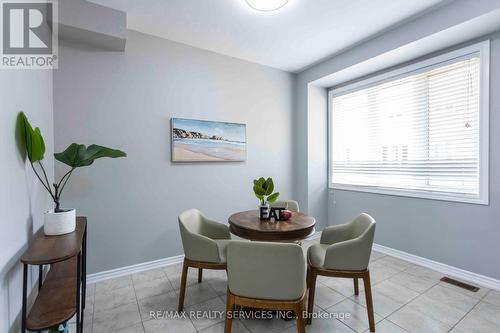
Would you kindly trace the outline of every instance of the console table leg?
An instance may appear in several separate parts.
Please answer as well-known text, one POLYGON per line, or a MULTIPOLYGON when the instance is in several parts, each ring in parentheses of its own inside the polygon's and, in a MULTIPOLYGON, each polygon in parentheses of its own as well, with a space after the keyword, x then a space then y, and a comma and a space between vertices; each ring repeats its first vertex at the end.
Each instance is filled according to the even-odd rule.
POLYGON ((82 329, 81 320, 80 300, 81 298, 80 290, 81 276, 81 252, 79 252, 77 256, 77 265, 76 286, 76 323, 77 333, 81 333, 81 327, 82 329))
POLYGON ((86 225, 85 230, 83 237, 83 244, 82 248, 83 256, 82 261, 83 259, 82 266, 82 308, 85 309, 86 299, 86 259, 87 255, 86 251, 87 239, 87 227, 86 225))
POLYGON ((27 268, 28 270, 27 264, 23 264, 23 291, 22 308, 21 329, 21 333, 25 333, 26 329, 26 324, 27 304, 27 268))

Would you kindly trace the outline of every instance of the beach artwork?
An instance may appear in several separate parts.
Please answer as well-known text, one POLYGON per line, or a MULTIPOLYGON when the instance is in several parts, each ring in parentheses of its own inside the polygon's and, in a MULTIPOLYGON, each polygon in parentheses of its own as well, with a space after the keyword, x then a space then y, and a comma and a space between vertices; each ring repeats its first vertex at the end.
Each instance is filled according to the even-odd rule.
POLYGON ((246 157, 246 124, 210 121, 176 118, 171 118, 172 150, 172 162, 200 162, 245 161, 246 157))

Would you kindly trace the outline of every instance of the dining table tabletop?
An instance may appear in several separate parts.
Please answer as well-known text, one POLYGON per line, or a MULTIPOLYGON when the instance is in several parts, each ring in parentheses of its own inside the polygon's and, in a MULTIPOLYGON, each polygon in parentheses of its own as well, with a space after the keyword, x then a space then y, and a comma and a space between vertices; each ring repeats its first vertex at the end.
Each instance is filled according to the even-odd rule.
POLYGON ((286 241, 299 241, 308 237, 314 233, 316 223, 315 218, 304 213, 300 212, 292 212, 291 217, 287 220, 261 220, 259 217, 259 210, 249 210, 232 214, 228 220, 230 227, 230 231, 235 235, 242 238, 255 241, 273 241, 277 242, 286 241))

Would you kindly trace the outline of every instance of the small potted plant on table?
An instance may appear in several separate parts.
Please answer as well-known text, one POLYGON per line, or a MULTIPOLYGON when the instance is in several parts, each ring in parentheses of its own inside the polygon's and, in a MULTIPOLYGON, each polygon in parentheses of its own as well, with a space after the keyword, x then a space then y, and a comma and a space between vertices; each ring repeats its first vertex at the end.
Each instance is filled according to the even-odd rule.
POLYGON ((30 163, 33 171, 51 197, 54 202, 54 209, 45 212, 44 221, 44 233, 47 235, 59 235, 69 233, 74 231, 76 226, 76 209, 64 209, 60 207, 60 201, 62 193, 73 171, 77 168, 91 165, 96 159, 106 157, 114 158, 125 157, 127 154, 122 151, 96 145, 91 145, 87 147, 85 145, 73 143, 62 152, 54 154, 55 159, 69 166, 70 170, 65 173, 58 182, 54 182, 51 186, 42 162, 45 152, 45 143, 39 128, 33 129, 31 125, 23 112, 20 112, 18 119, 17 128, 20 140, 20 146, 22 154, 26 156, 30 163))
POLYGON ((262 177, 253 181, 254 183, 253 190, 256 197, 260 200, 259 211, 259 217, 264 220, 269 219, 270 208, 269 204, 277 200, 279 196, 279 192, 273 193, 274 189, 274 185, 273 181, 270 177, 266 179, 262 177))

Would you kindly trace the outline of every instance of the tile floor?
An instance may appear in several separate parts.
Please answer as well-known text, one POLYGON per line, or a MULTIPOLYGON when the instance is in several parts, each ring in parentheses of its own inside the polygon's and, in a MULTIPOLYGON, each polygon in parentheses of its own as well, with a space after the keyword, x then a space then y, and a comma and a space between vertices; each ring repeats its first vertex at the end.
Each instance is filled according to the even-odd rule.
MULTIPOLYGON (((461 333, 487 333, 500 332, 500 293, 483 288, 474 293, 440 282, 440 273, 373 251, 370 266, 376 324, 376 331, 380 333, 415 332, 420 333, 446 332, 461 333)), ((201 332, 206 333, 223 332, 223 318, 197 318, 157 319, 151 318, 150 312, 163 311, 175 311, 177 306, 181 265, 176 265, 88 285, 84 333, 98 333, 201 332)), ((331 318, 327 319, 314 319, 313 324, 306 329, 309 333, 330 332, 368 332, 368 326, 363 289, 360 283, 360 296, 354 296, 352 280, 318 277, 315 311, 331 318), (341 315, 349 313, 349 317, 341 315)), ((223 312, 225 308, 226 279, 223 271, 204 271, 204 282, 198 285, 196 270, 190 269, 184 309, 189 313, 206 310, 223 312)), ((271 332, 295 332, 295 321, 286 321, 279 319, 246 319, 233 321, 233 333, 248 332, 256 333, 271 332)), ((313 241, 303 243, 304 251, 313 241)), ((71 329, 76 332, 73 322, 71 329)))

